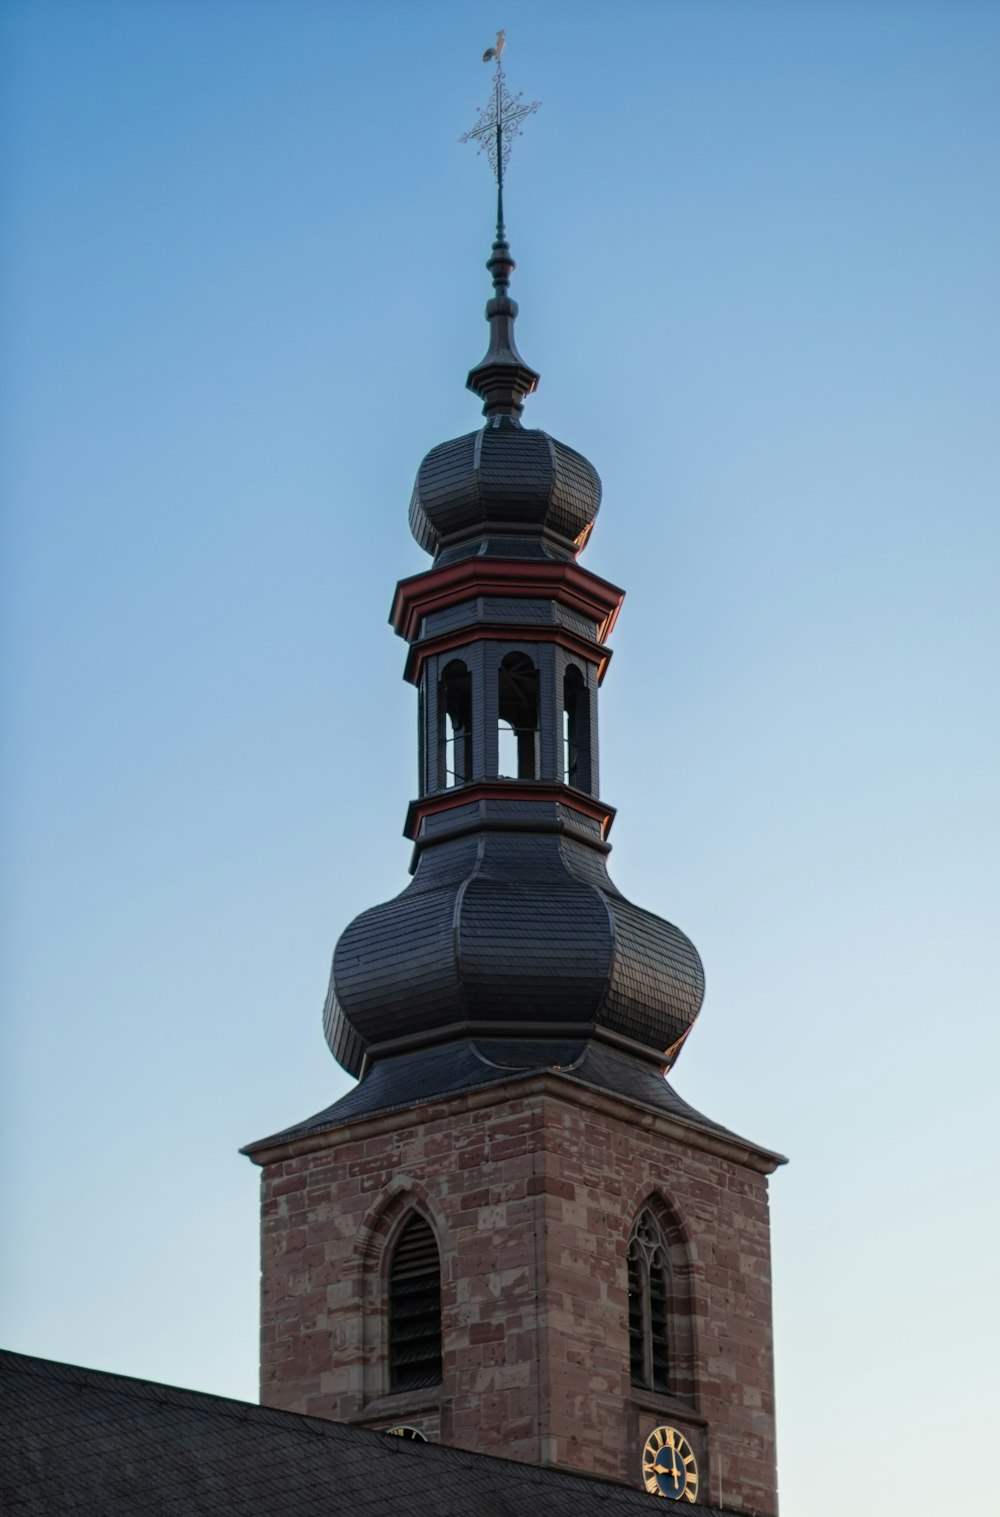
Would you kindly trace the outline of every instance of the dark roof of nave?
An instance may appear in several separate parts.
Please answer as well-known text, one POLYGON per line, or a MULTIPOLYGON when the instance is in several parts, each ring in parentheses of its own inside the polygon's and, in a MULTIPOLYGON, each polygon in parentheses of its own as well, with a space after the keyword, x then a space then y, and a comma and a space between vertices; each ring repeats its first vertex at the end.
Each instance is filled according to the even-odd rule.
MULTIPOLYGON (((11 1353, 0 1353, 0 1511, 20 1517, 205 1517, 334 1517, 341 1513, 359 1517, 406 1510, 427 1517, 524 1517, 609 1517, 616 1512, 649 1512, 649 1497, 643 1490, 428 1443, 418 1443, 356 1427, 154 1383, 11 1353)), ((691 1517, 728 1517, 721 1509, 684 1504, 691 1517)))
MULTIPOLYGON (((252 1156, 257 1152, 351 1122, 470 1091, 548 1074, 591 1089, 606 1092, 765 1155, 771 1153, 705 1116, 681 1098, 654 1066, 598 1041, 584 1042, 480 1039, 427 1048, 378 1061, 353 1090, 317 1114, 275 1134, 247 1145, 242 1151, 252 1156)), ((779 1154, 770 1154, 777 1164, 785 1162, 779 1154)))

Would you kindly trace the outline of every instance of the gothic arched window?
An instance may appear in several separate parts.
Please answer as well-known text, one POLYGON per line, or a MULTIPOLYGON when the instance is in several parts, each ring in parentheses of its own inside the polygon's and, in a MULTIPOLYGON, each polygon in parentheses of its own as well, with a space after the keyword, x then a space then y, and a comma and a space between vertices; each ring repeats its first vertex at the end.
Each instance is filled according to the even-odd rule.
POLYGON ((632 1384, 656 1391, 670 1391, 671 1371, 669 1337, 669 1322, 671 1287, 668 1247, 662 1231, 651 1211, 647 1209, 641 1213, 633 1229, 628 1248, 628 1283, 630 1375, 632 1384))
POLYGON ((563 723, 563 777, 565 783, 579 789, 587 790, 591 789, 589 694, 582 672, 574 665, 569 665, 564 676, 563 723))
POLYGON ((389 1388, 391 1392, 407 1391, 439 1384, 442 1369, 440 1263, 437 1244, 431 1227, 422 1216, 414 1215, 402 1228, 392 1253, 388 1281, 389 1388))
POLYGON ((443 788, 451 788, 465 783, 472 778, 472 692, 471 675, 465 664, 459 660, 451 660, 440 674, 438 695, 438 763, 439 785, 443 779, 443 788))
POLYGON ((539 690, 538 670, 527 655, 515 652, 507 655, 501 662, 499 670, 498 706, 499 776, 503 778, 533 779, 537 777, 537 753, 539 690))

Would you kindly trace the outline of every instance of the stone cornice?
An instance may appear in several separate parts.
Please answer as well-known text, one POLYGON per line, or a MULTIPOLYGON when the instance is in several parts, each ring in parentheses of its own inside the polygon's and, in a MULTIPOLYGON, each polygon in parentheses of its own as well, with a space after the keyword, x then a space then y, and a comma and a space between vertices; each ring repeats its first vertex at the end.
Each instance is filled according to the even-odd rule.
POLYGON ((600 1091, 567 1073, 552 1071, 526 1076, 513 1071, 511 1080, 448 1096, 434 1097, 405 1107, 355 1119, 273 1143, 265 1139, 240 1150, 261 1167, 318 1152, 328 1151, 348 1143, 363 1142, 366 1138, 413 1127, 416 1121, 427 1123, 446 1119, 458 1113, 484 1110, 515 1098, 551 1097, 612 1118, 644 1132, 671 1139, 767 1176, 788 1161, 784 1156, 733 1134, 655 1110, 622 1096, 600 1091))

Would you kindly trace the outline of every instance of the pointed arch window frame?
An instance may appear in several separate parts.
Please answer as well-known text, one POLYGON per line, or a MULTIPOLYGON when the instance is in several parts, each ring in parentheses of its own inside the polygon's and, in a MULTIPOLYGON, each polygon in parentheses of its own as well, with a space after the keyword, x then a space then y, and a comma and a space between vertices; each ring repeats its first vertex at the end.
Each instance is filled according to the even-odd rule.
POLYGON ((630 1382, 645 1389, 669 1392, 671 1388, 671 1359, 668 1309, 670 1300, 670 1265, 667 1241, 652 1211, 647 1207, 640 1212, 630 1234, 627 1253, 628 1277, 630 1382))
POLYGON ((637 1205, 627 1247, 629 1380, 635 1389, 684 1401, 695 1408, 698 1403, 694 1270, 689 1240, 673 1208, 656 1192, 637 1205))
POLYGON ((415 1392, 440 1386, 443 1376, 442 1296, 441 1249, 434 1226, 419 1207, 409 1207, 400 1219, 386 1248, 384 1279, 386 1392, 391 1395, 415 1392))

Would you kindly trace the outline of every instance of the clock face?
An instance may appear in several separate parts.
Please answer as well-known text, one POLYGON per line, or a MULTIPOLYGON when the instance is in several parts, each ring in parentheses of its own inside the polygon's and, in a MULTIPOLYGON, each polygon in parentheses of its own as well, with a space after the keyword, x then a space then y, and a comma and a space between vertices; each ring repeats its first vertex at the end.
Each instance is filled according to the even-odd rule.
POLYGON ((693 1504, 697 1500, 698 1474, 694 1452, 683 1434, 670 1426, 659 1426, 651 1432, 645 1443, 642 1456, 643 1483, 648 1492, 673 1500, 682 1500, 693 1504))

